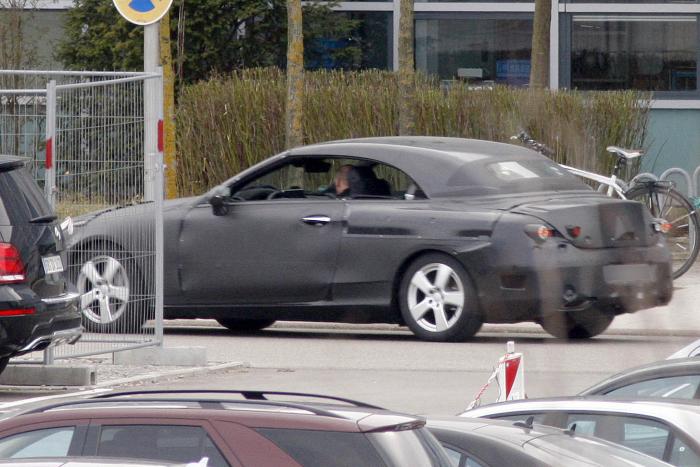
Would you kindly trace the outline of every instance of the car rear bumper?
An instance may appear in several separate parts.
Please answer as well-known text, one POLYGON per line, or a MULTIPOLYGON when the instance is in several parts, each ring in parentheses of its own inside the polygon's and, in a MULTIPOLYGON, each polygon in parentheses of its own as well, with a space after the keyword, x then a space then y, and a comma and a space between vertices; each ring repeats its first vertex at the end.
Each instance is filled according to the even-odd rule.
POLYGON ((489 271, 475 278, 482 308, 486 322, 514 322, 530 320, 536 321, 549 314, 581 310, 593 307, 615 314, 628 313, 665 304, 670 301, 673 289, 669 251, 661 244, 648 247, 581 249, 568 244, 552 242, 552 245, 532 247, 514 254, 515 261, 506 261, 502 255, 494 261, 489 271))
POLYGON ((57 296, 41 299, 34 295, 22 301, 10 303, 0 301, 0 310, 12 308, 21 309, 34 309, 33 313, 24 315, 0 317, 0 357, 15 356, 34 351, 44 349, 50 345, 56 345, 66 343, 75 343, 81 336, 83 331, 80 313, 77 306, 80 296, 77 292, 69 291, 57 296))

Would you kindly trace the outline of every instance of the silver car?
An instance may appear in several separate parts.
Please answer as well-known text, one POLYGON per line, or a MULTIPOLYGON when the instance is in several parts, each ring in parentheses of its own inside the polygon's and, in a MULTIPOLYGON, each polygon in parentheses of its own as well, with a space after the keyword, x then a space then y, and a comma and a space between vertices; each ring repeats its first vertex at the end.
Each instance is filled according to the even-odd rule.
POLYGON ((503 466, 536 467, 667 467, 669 464, 634 450, 597 438, 573 433, 559 429, 535 424, 527 425, 523 423, 458 417, 429 418, 427 426, 436 438, 440 441, 456 467, 498 467, 503 466))
POLYGON ((688 402, 674 401, 613 399, 609 397, 568 397, 564 398, 534 399, 513 401, 483 406, 461 413, 465 417, 478 417, 544 424, 567 429, 580 434, 591 435, 617 443, 660 459, 677 466, 700 467, 700 406, 688 402))

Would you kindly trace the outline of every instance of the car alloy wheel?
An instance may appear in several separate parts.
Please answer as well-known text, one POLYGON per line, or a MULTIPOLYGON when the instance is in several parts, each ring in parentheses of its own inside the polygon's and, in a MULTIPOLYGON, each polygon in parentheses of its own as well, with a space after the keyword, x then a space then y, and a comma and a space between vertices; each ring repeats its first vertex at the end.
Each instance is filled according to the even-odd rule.
POLYGON ((401 309, 404 320, 414 333, 423 339, 438 341, 460 341, 473 336, 482 327, 475 299, 476 295, 468 275, 459 262, 449 256, 436 253, 422 256, 411 265, 404 275, 401 288, 401 309))
POLYGON ((464 288, 458 275, 450 266, 440 263, 432 263, 424 266, 414 273, 411 279, 407 297, 409 309, 413 318, 418 325, 429 332, 445 332, 456 323, 462 312, 464 301, 464 288))
POLYGON ((119 320, 126 310, 130 296, 129 276, 123 264, 113 257, 104 255, 93 258, 85 262, 81 267, 76 283, 78 290, 81 294, 80 307, 83 314, 90 322, 103 326, 112 324, 119 320))

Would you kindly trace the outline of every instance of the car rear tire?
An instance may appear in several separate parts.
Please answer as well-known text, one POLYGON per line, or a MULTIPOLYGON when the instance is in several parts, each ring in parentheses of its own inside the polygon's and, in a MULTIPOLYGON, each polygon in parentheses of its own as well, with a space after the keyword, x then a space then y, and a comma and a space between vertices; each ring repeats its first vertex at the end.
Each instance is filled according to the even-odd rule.
POLYGON ((5 370, 9 362, 10 358, 11 357, 3 357, 1 358, 0 359, 0 375, 5 370))
POLYGON ((544 330, 555 337, 565 339, 584 339, 593 337, 598 335, 605 331, 610 325, 614 319, 614 315, 600 310, 596 308, 589 308, 588 310, 569 313, 562 312, 550 315, 542 319, 540 323, 544 330))
POLYGON ((81 294, 79 306, 83 317, 83 324, 87 332, 126 334, 139 332, 148 319, 153 317, 153 310, 147 298, 144 283, 134 262, 134 258, 113 245, 98 244, 89 246, 73 256, 73 266, 71 270, 71 278, 81 294))
POLYGON ((231 331, 241 333, 253 332, 261 330, 273 324, 276 321, 272 319, 217 319, 217 322, 231 331))
POLYGON ((399 290, 399 302, 402 316, 405 323, 415 335, 422 339, 432 341, 464 341, 474 336, 482 326, 482 321, 475 289, 469 276, 464 267, 455 259, 445 254, 431 253, 417 258, 404 273, 399 290))

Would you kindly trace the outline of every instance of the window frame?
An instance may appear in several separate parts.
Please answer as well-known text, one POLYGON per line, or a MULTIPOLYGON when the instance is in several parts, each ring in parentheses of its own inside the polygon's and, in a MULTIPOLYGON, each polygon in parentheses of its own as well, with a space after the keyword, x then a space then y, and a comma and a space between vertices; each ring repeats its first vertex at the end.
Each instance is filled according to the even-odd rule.
MULTIPOLYGON (((593 17, 599 16, 632 17, 641 17, 657 18, 662 22, 664 17, 694 16, 696 27, 695 55, 696 65, 695 75, 696 81, 696 91, 650 91, 653 100, 671 100, 692 102, 700 99, 700 12, 695 8, 689 8, 685 11, 681 8, 676 11, 670 12, 661 10, 657 12, 654 8, 642 8, 638 5, 630 4, 628 9, 622 11, 618 8, 606 8, 606 6, 619 7, 626 4, 616 4, 604 5, 575 3, 576 7, 571 8, 571 4, 564 4, 565 10, 559 12, 559 89, 571 89, 573 30, 574 17, 580 16, 593 17)), ((579 92, 596 92, 595 90, 583 90, 579 92)), ((631 88, 625 88, 621 90, 636 90, 631 88)))

